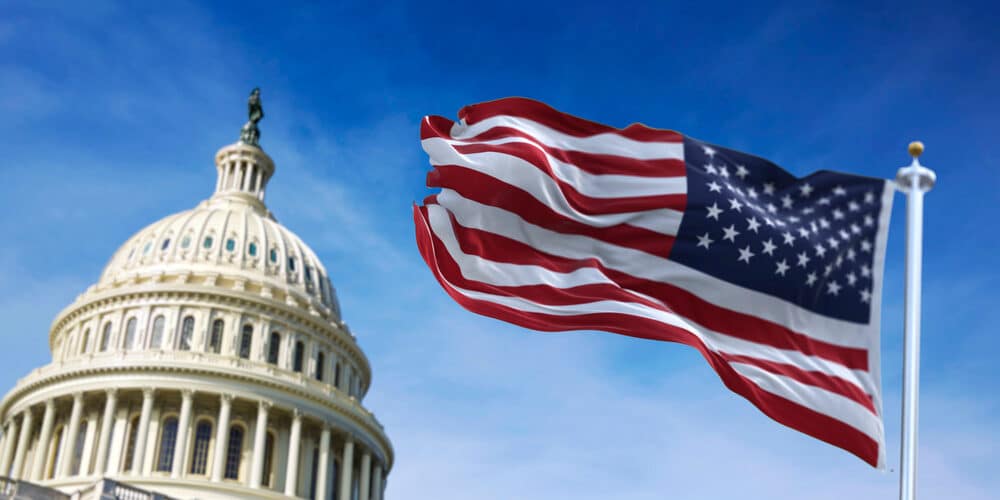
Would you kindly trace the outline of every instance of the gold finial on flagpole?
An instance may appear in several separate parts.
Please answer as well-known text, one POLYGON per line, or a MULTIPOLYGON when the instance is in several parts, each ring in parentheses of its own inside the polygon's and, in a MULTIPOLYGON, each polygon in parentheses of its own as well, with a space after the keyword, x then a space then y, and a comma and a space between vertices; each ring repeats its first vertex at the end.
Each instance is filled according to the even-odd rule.
POLYGON ((914 141, 909 144, 908 149, 909 153, 912 157, 917 158, 923 153, 924 149, 924 144, 920 141, 914 141))

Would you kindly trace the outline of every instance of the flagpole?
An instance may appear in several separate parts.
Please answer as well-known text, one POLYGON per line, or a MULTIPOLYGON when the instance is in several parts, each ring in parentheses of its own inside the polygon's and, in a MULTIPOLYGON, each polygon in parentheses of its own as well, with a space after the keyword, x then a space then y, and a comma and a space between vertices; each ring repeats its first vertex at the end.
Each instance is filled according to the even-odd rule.
POLYGON ((925 148, 921 142, 912 142, 909 146, 909 152, 913 159, 910 165, 899 169, 896 178, 897 188, 907 194, 906 270, 905 293, 904 380, 902 406, 900 500, 915 500, 917 450, 920 334, 923 203, 924 193, 934 186, 936 176, 933 171, 920 165, 918 158, 925 148))

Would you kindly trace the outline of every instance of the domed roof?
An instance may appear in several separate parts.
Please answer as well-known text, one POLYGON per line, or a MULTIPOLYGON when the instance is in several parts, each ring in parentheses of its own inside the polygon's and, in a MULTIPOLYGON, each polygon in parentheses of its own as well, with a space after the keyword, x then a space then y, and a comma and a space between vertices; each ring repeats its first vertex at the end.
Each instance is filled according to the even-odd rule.
POLYGON ((302 296, 323 312, 330 312, 339 320, 339 306, 325 267, 314 253, 299 237, 277 222, 263 203, 263 190, 274 169, 270 158, 257 147, 239 143, 221 148, 216 159, 220 172, 215 194, 192 209, 168 216, 144 228, 128 239, 115 253, 105 268, 97 284, 99 288, 126 281, 131 277, 178 273, 219 274, 255 281, 302 296))

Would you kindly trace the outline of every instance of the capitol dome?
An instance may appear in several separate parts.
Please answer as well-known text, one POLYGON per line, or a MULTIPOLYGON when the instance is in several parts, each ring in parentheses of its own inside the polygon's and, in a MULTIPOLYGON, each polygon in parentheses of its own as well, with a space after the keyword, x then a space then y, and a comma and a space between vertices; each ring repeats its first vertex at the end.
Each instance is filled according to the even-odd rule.
POLYGON ((0 402, 3 441, 0 445, 0 474, 7 481, 29 482, 85 498, 154 498, 153 493, 179 499, 307 498, 349 500, 381 500, 394 452, 381 425, 362 402, 371 382, 370 364, 342 318, 336 295, 325 266, 300 238, 280 224, 264 203, 265 188, 276 170, 272 159, 258 146, 253 94, 250 119, 239 142, 222 148, 215 156, 217 179, 214 194, 195 208, 170 215, 135 233, 114 253, 97 282, 55 317, 49 334, 52 362, 26 375, 0 402))

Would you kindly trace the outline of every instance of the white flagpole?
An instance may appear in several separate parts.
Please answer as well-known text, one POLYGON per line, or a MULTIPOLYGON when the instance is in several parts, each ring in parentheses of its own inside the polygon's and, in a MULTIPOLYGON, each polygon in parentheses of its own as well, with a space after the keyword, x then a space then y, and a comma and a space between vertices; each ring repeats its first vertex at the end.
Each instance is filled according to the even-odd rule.
POLYGON ((936 176, 933 171, 920 165, 918 158, 925 148, 921 142, 912 142, 909 146, 909 152, 913 159, 911 164, 899 170, 896 177, 898 189, 907 194, 907 209, 905 302, 904 379, 902 406, 900 500, 915 500, 918 422, 921 286, 923 210, 923 194, 934 186, 936 176))

